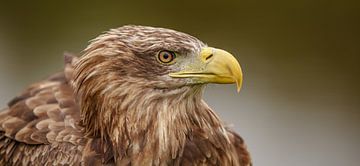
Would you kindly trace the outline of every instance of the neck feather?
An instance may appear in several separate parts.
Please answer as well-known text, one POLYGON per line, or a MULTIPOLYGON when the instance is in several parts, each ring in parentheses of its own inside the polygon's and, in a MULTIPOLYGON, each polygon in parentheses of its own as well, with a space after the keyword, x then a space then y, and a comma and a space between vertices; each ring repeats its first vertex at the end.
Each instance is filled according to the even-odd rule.
POLYGON ((181 156, 187 139, 192 136, 193 130, 200 130, 205 133, 222 133, 223 137, 227 138, 225 130, 217 115, 212 111, 202 99, 203 85, 186 86, 176 89, 169 90, 167 89, 141 89, 135 84, 122 85, 128 86, 127 91, 119 92, 113 92, 118 94, 117 97, 104 95, 102 106, 89 106, 83 108, 102 108, 99 110, 82 110, 84 121, 89 123, 85 124, 86 131, 99 130, 95 134, 99 134, 103 139, 108 138, 112 145, 116 160, 120 161, 130 156, 130 161, 137 164, 146 163, 156 163, 173 159, 181 156), (137 89, 135 92, 129 90, 137 89))

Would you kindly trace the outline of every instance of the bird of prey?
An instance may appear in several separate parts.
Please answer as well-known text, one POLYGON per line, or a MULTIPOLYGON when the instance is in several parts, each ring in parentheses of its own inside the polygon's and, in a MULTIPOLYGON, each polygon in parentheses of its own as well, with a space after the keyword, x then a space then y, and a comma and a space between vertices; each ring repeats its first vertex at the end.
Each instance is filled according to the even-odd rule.
POLYGON ((235 83, 238 91, 242 83, 242 72, 238 62, 229 52, 208 46, 193 36, 170 29, 131 25, 127 25, 107 31, 91 41, 87 48, 81 52, 79 57, 69 55, 65 55, 65 66, 62 72, 55 74, 44 80, 31 85, 20 94, 9 102, 7 107, 0 114, 0 165, 224 165, 247 166, 251 165, 251 159, 243 140, 240 136, 222 122, 214 111, 203 101, 202 96, 206 83, 218 83, 222 84, 235 83))

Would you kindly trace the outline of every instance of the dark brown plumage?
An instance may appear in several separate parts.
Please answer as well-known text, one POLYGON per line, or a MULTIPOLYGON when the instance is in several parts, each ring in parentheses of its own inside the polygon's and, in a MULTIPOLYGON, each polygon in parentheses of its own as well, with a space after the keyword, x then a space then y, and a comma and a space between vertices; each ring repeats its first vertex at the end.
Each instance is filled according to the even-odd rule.
POLYGON ((139 26, 124 26, 119 28, 110 30, 92 41, 79 58, 68 55, 65 56, 65 68, 63 72, 54 75, 45 80, 30 86, 21 94, 8 103, 8 107, 0 113, 0 165, 27 165, 32 164, 41 165, 235 165, 246 166, 250 165, 250 158, 242 138, 225 126, 218 117, 201 98, 205 83, 236 83, 241 86, 241 70, 228 53, 209 48, 199 40, 189 35, 168 29, 139 26), (166 50, 173 54, 175 59, 173 63, 166 64, 158 60, 159 52, 166 50), (212 70, 221 65, 225 66, 221 75, 212 70), (226 61, 231 64, 221 64, 226 61), (213 66, 218 65, 214 68, 206 66, 213 66), (225 57, 216 58, 221 55, 225 57))

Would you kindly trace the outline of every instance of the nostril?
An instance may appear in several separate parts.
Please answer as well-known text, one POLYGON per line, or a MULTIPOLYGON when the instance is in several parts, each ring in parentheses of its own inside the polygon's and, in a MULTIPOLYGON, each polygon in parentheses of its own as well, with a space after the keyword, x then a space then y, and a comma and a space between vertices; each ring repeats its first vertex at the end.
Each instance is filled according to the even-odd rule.
POLYGON ((204 59, 207 60, 211 58, 212 56, 213 58, 213 54, 211 54, 204 59))

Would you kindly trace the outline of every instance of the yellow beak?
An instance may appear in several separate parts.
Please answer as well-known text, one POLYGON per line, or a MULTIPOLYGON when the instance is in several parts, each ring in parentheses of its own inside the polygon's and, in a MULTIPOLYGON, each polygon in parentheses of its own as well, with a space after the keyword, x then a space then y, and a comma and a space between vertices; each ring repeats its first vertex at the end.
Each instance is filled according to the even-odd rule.
POLYGON ((226 51, 210 47, 206 47, 202 49, 202 50, 199 56, 199 60, 194 61, 192 64, 187 65, 183 71, 168 74, 172 77, 179 78, 191 78, 198 83, 210 83, 227 84, 236 83, 237 87, 237 91, 239 92, 242 84, 242 71, 240 66, 238 62, 235 57, 226 51))

